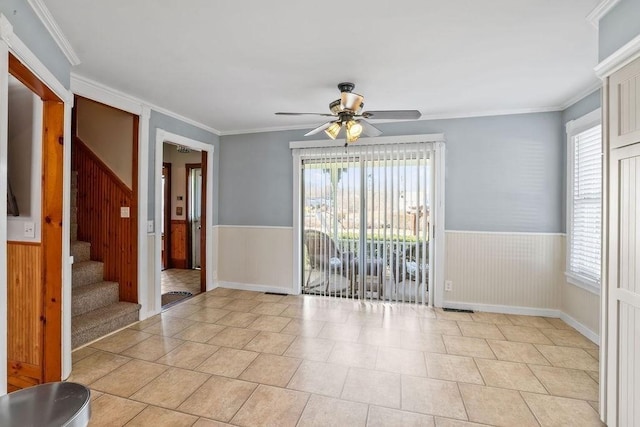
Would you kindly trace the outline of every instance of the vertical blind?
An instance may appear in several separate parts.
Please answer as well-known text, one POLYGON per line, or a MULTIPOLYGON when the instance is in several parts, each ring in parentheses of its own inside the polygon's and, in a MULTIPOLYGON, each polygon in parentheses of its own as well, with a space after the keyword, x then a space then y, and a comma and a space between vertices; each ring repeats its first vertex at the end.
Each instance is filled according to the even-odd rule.
POLYGON ((599 125, 573 136, 573 152, 572 201, 569 255, 569 272, 598 285, 601 283, 601 205, 602 189, 601 126, 599 125))
POLYGON ((389 144, 305 149, 302 158, 302 246, 304 250, 302 288, 304 293, 359 299, 427 303, 429 264, 428 244, 430 239, 429 221, 430 211, 429 201, 431 181, 430 144, 389 144))

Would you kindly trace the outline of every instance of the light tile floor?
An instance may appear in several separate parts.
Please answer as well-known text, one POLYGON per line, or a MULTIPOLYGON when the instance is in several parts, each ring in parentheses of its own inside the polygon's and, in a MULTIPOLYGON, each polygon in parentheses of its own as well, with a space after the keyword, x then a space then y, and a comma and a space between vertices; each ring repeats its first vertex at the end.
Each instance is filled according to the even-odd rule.
POLYGON ((201 270, 185 269, 168 269, 161 272, 161 290, 162 294, 173 291, 185 291, 190 292, 195 295, 200 293, 200 278, 201 270))
POLYGON ((220 288, 189 299, 160 314, 74 352, 71 380, 86 384, 92 389, 92 426, 263 426, 479 426, 600 426, 597 412, 598 388, 598 347, 558 319, 482 313, 469 314, 445 312, 421 306, 357 302, 310 296, 282 296, 220 288))

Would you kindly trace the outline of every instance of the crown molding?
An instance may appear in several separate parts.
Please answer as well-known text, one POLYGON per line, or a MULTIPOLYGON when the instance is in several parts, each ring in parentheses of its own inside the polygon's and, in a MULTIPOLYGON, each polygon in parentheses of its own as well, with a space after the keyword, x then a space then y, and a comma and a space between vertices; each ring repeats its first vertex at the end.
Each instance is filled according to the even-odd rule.
MULTIPOLYGON (((453 113, 448 113, 428 115, 423 115, 419 120, 377 120, 374 124, 410 122, 417 122, 439 120, 482 117, 513 115, 563 111, 564 107, 561 105, 559 106, 541 107, 517 109, 493 110, 471 112, 453 113)), ((312 124, 284 126, 258 128, 243 130, 238 130, 222 131, 219 136, 228 136, 246 134, 295 130, 306 130, 311 129, 317 126, 312 124)))
POLYGON ((599 21, 614 7, 621 1, 619 0, 603 0, 587 15, 586 20, 592 24, 595 28, 599 28, 599 21))
POLYGON ((52 15, 42 0, 28 0, 29 4, 50 34, 65 56, 72 66, 77 66, 82 62, 74 50, 72 46, 62 31, 52 15))
POLYGON ((604 79, 636 59, 640 57, 640 35, 638 35, 611 55, 600 62, 594 69, 596 74, 599 78, 604 79))
POLYGON ((584 98, 590 95, 594 92, 602 88, 602 81, 597 81, 595 82, 579 92, 575 95, 570 98, 562 105, 561 110, 564 110, 570 107, 584 98))
POLYGON ((221 131, 215 128, 211 127, 189 118, 181 115, 172 111, 166 109, 153 104, 147 103, 151 108, 153 110, 157 112, 168 116, 176 119, 193 126, 209 132, 218 136, 221 136, 221 131))
POLYGON ((21 40, 13 31, 13 26, 5 15, 0 14, 0 39, 6 43, 10 51, 63 101, 67 103, 73 104, 73 96, 57 78, 21 40))
POLYGON ((130 95, 83 76, 71 72, 71 91, 75 94, 91 99, 136 115, 143 115, 144 111, 149 109, 176 119, 193 126, 219 136, 220 132, 218 130, 146 101, 130 95))

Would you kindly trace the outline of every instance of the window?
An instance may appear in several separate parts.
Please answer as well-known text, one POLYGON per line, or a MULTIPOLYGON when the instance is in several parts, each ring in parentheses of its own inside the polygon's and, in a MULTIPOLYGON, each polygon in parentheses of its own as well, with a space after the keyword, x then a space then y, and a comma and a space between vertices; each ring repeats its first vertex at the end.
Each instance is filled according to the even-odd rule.
POLYGON ((602 159, 601 155, 602 149, 601 113, 599 109, 567 124, 567 158, 568 162, 567 175, 568 190, 567 217, 568 221, 567 234, 567 269, 566 274, 568 282, 586 289, 599 295, 601 280, 601 251, 602 159))

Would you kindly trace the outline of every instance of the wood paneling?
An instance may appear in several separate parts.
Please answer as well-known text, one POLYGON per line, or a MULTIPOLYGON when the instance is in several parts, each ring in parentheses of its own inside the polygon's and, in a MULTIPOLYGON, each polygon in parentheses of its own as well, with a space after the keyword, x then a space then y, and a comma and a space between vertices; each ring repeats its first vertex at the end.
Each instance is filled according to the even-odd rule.
POLYGON ((44 317, 43 372, 45 382, 61 380, 62 372, 62 356, 61 351, 62 341, 62 246, 63 204, 63 162, 64 104, 54 101, 44 101, 43 106, 44 127, 43 140, 42 171, 43 175, 42 188, 42 272, 44 290, 43 313, 44 317))
POLYGON ((72 169, 78 172, 78 240, 91 242, 91 259, 104 262, 104 280, 119 282, 120 287, 120 301, 137 302, 137 246, 135 228, 137 213, 133 193, 79 138, 74 138, 72 153, 72 169), (130 218, 121 218, 121 207, 130 207, 130 218))
POLYGON ((171 264, 173 268, 187 268, 186 252, 187 232, 187 222, 184 220, 171 220, 171 229, 170 233, 171 247, 171 264))
MULTIPOLYGON (((33 244, 18 242, 9 242, 7 246, 7 303, 8 309, 7 324, 8 328, 7 347, 7 356, 9 360, 17 362, 40 366, 42 361, 42 341, 43 323, 41 319, 43 304, 43 289, 41 267, 42 252, 40 244, 33 244)), ((40 379, 41 373, 36 377, 40 379)))

